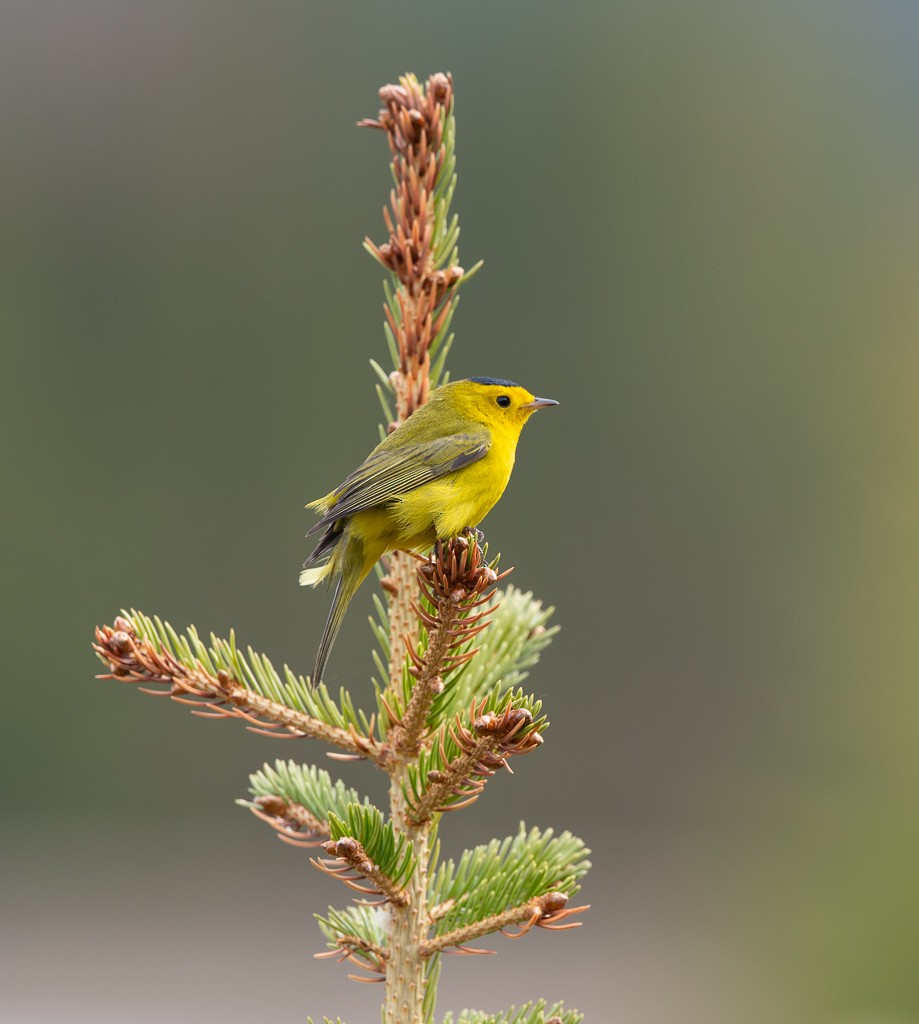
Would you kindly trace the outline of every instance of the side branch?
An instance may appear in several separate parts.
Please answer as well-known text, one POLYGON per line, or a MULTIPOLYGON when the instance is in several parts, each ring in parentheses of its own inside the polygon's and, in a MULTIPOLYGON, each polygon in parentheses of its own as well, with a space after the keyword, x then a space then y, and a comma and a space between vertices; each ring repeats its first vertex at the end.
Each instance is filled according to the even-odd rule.
POLYGON ((409 820, 414 825, 421 825, 437 812, 460 809, 474 802, 484 788, 486 780, 502 767, 511 770, 507 762, 509 756, 529 753, 544 743, 541 734, 533 728, 533 716, 527 709, 510 707, 502 714, 480 714, 487 698, 477 705, 474 701, 470 713, 471 729, 464 727, 459 716, 450 731, 451 738, 462 753, 451 761, 446 754, 443 731, 440 740, 440 753, 445 766, 442 770, 431 770, 427 775, 428 789, 413 803, 409 797, 409 820))
POLYGON ((365 894, 382 896, 384 902, 388 902, 400 907, 408 906, 410 899, 408 892, 400 886, 369 858, 361 843, 352 837, 344 837, 321 844, 324 848, 335 860, 311 858, 312 865, 330 876, 338 878, 351 888, 365 894), (365 878, 371 885, 366 886, 354 881, 355 877, 365 878))
POLYGON ((255 816, 269 825, 279 833, 278 837, 289 844, 300 847, 320 845, 329 836, 329 826, 327 822, 319 819, 303 805, 272 794, 257 796, 250 804, 246 804, 255 816))
POLYGON ((389 953, 380 946, 356 935, 342 935, 336 940, 338 948, 325 952, 313 954, 314 959, 327 959, 334 958, 341 962, 348 962, 376 976, 370 978, 356 975, 347 975, 350 979, 361 982, 380 982, 384 980, 389 953))
POLYGON ((180 703, 190 704, 198 710, 192 712, 200 717, 219 718, 240 718, 254 732, 271 735, 282 729, 294 737, 309 736, 332 744, 354 755, 379 760, 379 746, 372 738, 362 735, 355 729, 344 729, 272 700, 244 686, 223 669, 211 673, 198 659, 192 665, 184 663, 162 646, 138 635, 132 621, 120 615, 111 626, 97 627, 94 649, 98 657, 111 668, 111 673, 98 676, 148 686, 140 686, 141 691, 155 695, 166 695, 180 703))
POLYGON ((567 909, 568 895, 559 891, 553 891, 533 899, 524 904, 510 908, 500 913, 449 932, 422 943, 421 954, 426 958, 452 947, 457 948, 462 952, 479 953, 489 953, 494 951, 465 948, 465 944, 492 933, 500 931, 509 938, 520 938, 535 926, 555 930, 566 930, 580 926, 580 922, 561 923, 567 918, 590 909, 588 905, 567 909), (520 931, 509 935, 504 929, 517 925, 520 931))

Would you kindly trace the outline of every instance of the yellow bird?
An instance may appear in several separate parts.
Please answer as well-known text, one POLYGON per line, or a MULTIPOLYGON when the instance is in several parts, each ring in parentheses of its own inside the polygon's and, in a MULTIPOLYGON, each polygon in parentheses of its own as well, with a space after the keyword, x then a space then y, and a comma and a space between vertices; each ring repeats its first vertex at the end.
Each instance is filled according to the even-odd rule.
POLYGON ((359 586, 381 556, 393 550, 428 549, 438 540, 458 536, 465 529, 475 527, 499 500, 509 480, 522 427, 534 411, 559 403, 540 397, 509 381, 484 376, 449 383, 432 391, 427 402, 375 448, 364 462, 329 494, 307 505, 323 517, 306 535, 324 531, 319 542, 304 564, 299 583, 312 586, 327 578, 338 576, 331 609, 319 646, 311 682, 318 684, 348 605, 359 586))

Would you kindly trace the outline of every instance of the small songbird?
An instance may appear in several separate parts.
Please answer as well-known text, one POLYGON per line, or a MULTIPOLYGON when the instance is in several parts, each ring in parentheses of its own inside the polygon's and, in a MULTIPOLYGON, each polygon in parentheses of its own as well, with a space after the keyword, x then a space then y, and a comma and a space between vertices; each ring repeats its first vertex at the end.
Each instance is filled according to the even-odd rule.
POLYGON ((510 381, 485 376, 450 382, 432 391, 426 404, 416 411, 372 451, 365 461, 329 494, 307 505, 323 517, 306 535, 324 531, 318 544, 306 560, 299 583, 314 586, 322 580, 338 575, 330 613, 321 639, 311 683, 318 684, 350 600, 380 557, 393 550, 429 549, 438 539, 448 539, 478 525, 500 498, 510 478, 520 432, 533 411, 559 404, 554 400, 537 397, 510 381))

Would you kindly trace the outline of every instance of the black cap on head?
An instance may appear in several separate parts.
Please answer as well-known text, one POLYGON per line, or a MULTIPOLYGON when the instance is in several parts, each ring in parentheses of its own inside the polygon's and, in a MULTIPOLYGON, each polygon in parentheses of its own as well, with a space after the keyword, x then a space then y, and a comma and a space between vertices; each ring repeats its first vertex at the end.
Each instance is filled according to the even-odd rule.
POLYGON ((492 385, 504 387, 517 387, 520 386, 511 381, 503 379, 488 377, 473 377, 468 379, 469 381, 486 385, 492 385))

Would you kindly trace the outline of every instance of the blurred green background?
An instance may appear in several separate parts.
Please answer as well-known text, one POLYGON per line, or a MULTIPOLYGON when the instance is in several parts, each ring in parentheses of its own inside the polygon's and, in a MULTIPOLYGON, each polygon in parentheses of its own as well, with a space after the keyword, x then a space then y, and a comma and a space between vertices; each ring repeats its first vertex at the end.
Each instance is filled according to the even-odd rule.
MULTIPOLYGON (((463 4, 9 1, 0 6, 1 446, 3 473, 3 804, 0 1017, 15 1022, 303 1021, 307 1013, 376 1021, 380 989, 346 983, 342 969, 309 958, 322 944, 309 915, 346 896, 232 802, 265 758, 321 759, 320 747, 273 743, 93 678, 92 629, 127 605, 226 633, 306 670, 326 615, 326 597, 296 586, 311 518, 301 507, 338 481, 375 442, 378 413, 368 358, 383 358, 381 271, 359 248, 365 233, 380 241, 388 174, 384 139, 352 125, 378 110, 377 87, 405 72, 453 71, 457 94, 461 262, 487 261, 457 311, 452 375, 505 375, 562 403, 526 429, 511 487, 485 527, 520 585, 555 605, 562 632, 531 679, 554 720, 544 749, 442 829, 450 852, 526 822, 576 830, 595 851, 584 895, 594 906, 582 930, 497 944, 499 957, 446 960, 440 1008, 495 1008, 541 995, 580 1007, 593 1022, 901 1024, 919 1021, 919 789, 917 384, 919 380, 919 6, 911 3, 472 2, 463 4)), ((370 693, 369 591, 353 607, 329 675, 370 693)), ((377 795, 382 781, 358 765, 346 776, 377 795)))

